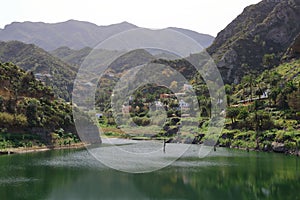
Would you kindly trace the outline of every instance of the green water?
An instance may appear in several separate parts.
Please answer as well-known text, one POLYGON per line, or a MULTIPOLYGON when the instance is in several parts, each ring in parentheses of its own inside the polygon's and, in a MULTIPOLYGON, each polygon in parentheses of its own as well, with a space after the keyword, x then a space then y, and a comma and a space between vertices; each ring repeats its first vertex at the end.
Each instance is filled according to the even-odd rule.
POLYGON ((30 200, 39 199, 67 200, 112 199, 203 199, 207 200, 214 199, 268 199, 272 200, 281 199, 300 199, 300 159, 296 157, 267 153, 246 152, 219 148, 216 152, 203 159, 188 156, 181 159, 164 169, 146 174, 131 174, 115 171, 100 164, 89 155, 86 150, 62 150, 18 155, 0 156, 0 200, 26 199, 30 200))

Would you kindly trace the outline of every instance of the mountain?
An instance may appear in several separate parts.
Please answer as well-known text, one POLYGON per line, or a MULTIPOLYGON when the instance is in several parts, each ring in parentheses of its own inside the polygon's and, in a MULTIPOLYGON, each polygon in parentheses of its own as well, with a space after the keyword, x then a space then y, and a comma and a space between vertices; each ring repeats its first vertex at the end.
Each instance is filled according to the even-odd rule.
POLYGON ((129 52, 119 57, 113 62, 108 66, 108 69, 113 70, 117 73, 121 73, 131 69, 140 65, 146 64, 156 59, 155 56, 154 56, 147 51, 143 49, 138 49, 129 52))
POLYGON ((100 70, 98 69, 107 66, 107 62, 109 62, 110 58, 120 54, 122 53, 119 51, 115 51, 100 49, 93 49, 89 47, 86 47, 78 50, 72 49, 68 47, 62 47, 50 52, 53 56, 58 58, 72 66, 73 66, 78 69, 86 58, 87 58, 88 55, 88 66, 84 69, 90 72, 96 72, 100 70))
POLYGON ((202 34, 191 30, 179 28, 173 27, 169 27, 168 29, 174 30, 186 35, 191 38, 193 39, 200 44, 201 44, 201 46, 205 48, 211 45, 214 40, 214 37, 210 35, 206 34, 202 34))
POLYGON ((209 54, 213 57, 226 83, 238 83, 245 74, 251 73, 256 75, 267 69, 270 69, 279 64, 282 57, 296 37, 300 32, 300 26, 299 22, 300 18, 300 0, 276 1, 263 0, 260 3, 246 7, 243 12, 224 29, 217 36, 214 42, 207 50, 209 54))
POLYGON ((64 46, 56 49, 52 51, 50 51, 51 54, 56 57, 71 65, 76 67, 79 68, 81 64, 84 60, 90 53, 92 50, 92 48, 88 47, 83 48, 78 50, 72 49, 68 47, 64 46))
MULTIPOLYGON (((54 50, 63 46, 78 50, 86 47, 90 47, 92 48, 102 41, 118 33, 132 29, 139 28, 132 24, 125 22, 120 23, 106 26, 99 26, 95 24, 87 22, 72 20, 70 20, 65 22, 49 24, 50 23, 36 22, 13 22, 12 24, 6 25, 4 29, 0 31, 0 40, 5 41, 16 40, 21 41, 25 43, 32 43, 48 51, 54 50)), ((205 47, 209 46, 213 42, 213 37, 211 36, 184 29, 174 28, 170 28, 177 31, 178 31, 191 37, 205 47)))
POLYGON ((76 75, 76 69, 65 63, 44 50, 32 44, 27 44, 17 41, 12 41, 8 42, 0 42, 0 62, 11 62, 19 66, 23 69, 27 71, 32 71, 39 79, 44 81, 47 85, 53 87, 56 95, 67 100, 70 100, 70 95, 72 91, 73 81, 76 75))
POLYGON ((32 43, 46 50, 53 50, 59 47, 63 46, 67 46, 71 48, 78 49, 86 47, 93 47, 100 42, 113 35, 117 33, 131 29, 136 28, 136 26, 126 22, 124 22, 107 26, 98 26, 92 23, 73 20, 71 20, 64 22, 51 24, 40 22, 15 22, 11 24, 6 26, 0 33, 0 40, 7 41, 14 40, 18 40, 27 43, 32 43))

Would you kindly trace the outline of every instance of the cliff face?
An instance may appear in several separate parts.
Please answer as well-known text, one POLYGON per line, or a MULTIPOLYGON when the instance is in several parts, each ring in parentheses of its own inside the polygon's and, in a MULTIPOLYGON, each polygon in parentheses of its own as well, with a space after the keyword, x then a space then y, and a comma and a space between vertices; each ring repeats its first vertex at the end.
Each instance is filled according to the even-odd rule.
POLYGON ((288 49, 285 55, 282 60, 283 62, 288 61, 292 59, 299 59, 300 57, 300 32, 298 35, 292 43, 288 49))
POLYGON ((213 44, 207 49, 208 53, 213 57, 226 83, 238 83, 244 74, 251 73, 258 74, 264 70, 272 68, 278 64, 282 57, 296 37, 300 32, 300 0, 287 0, 283 1, 269 0, 264 0, 255 5, 252 5, 244 9, 243 13, 239 16, 223 30, 219 33, 213 44))

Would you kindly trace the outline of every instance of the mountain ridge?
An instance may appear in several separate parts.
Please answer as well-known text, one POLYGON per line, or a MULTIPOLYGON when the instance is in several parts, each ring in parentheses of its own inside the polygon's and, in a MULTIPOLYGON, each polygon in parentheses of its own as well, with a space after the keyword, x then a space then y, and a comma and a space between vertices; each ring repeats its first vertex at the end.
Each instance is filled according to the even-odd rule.
POLYGON ((14 22, 6 26, 0 33, 0 40, 6 41, 13 40, 17 40, 21 41, 25 43, 32 43, 46 50, 52 50, 57 48, 61 46, 68 46, 75 49, 88 46, 93 47, 98 42, 103 40, 109 36, 129 29, 136 28, 134 24, 124 23, 115 24, 108 26, 99 26, 95 24, 89 22, 73 20, 69 20, 65 22, 54 23, 34 22, 14 22))
MULTIPOLYGON (((4 29, 0 30, 0 40, 7 41, 13 40, 17 40, 21 41, 25 43, 32 43, 48 51, 52 51, 60 47, 65 46, 69 47, 69 48, 78 50, 87 47, 93 48, 100 42, 105 40, 113 35, 129 30, 134 29, 139 27, 135 25, 125 21, 119 23, 108 25, 104 25, 100 26, 90 22, 74 20, 74 19, 63 22, 56 23, 34 22, 27 21, 25 22, 14 22, 10 24, 5 26, 4 29)), ((200 41, 202 46, 206 47, 210 45, 214 39, 212 36, 205 34, 201 34, 187 29, 175 28, 174 27, 170 29, 176 29, 178 31, 193 37, 196 41, 200 41)))
POLYGON ((248 73, 258 74, 267 69, 270 69, 279 64, 282 57, 300 31, 300 26, 298 22, 300 19, 300 15, 298 11, 300 7, 300 0, 280 1, 274 1, 264 0, 257 4, 249 6, 234 20, 223 30, 218 35, 213 43, 207 50, 209 54, 213 57, 221 73, 223 78, 226 83, 238 83, 245 74, 248 73))

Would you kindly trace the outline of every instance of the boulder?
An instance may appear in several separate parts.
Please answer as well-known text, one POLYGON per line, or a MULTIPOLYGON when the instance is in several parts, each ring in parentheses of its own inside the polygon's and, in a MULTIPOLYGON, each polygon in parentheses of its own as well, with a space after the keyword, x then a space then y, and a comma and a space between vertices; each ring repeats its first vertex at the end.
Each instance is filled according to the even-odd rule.
POLYGON ((281 153, 285 153, 287 149, 285 145, 286 144, 275 142, 273 142, 272 145, 272 150, 275 152, 281 153))

